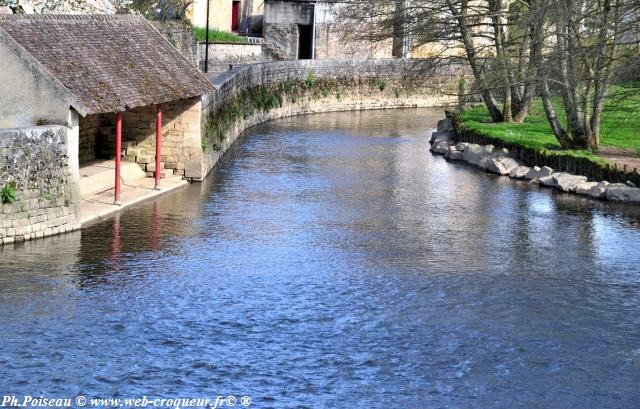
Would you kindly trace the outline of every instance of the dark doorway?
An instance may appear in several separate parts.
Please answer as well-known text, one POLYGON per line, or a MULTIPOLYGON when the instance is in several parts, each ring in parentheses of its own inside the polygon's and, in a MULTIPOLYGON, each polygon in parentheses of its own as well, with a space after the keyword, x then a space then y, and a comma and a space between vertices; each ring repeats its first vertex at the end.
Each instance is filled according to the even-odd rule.
POLYGON ((238 30, 239 24, 240 1, 233 1, 232 4, 232 18, 231 27, 232 31, 238 30))
POLYGON ((298 59, 312 59, 313 55, 313 25, 298 25, 298 59))

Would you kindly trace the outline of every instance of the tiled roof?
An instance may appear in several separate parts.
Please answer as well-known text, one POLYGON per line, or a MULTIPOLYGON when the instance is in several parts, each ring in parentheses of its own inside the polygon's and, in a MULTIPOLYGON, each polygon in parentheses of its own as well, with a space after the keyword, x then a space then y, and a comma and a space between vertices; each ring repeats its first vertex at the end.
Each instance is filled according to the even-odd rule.
POLYGON ((132 108, 202 95, 214 89, 210 82, 140 15, 0 15, 0 29, 4 31, 33 57, 41 67, 68 89, 80 106, 79 112, 84 115, 89 114, 124 111, 132 108))

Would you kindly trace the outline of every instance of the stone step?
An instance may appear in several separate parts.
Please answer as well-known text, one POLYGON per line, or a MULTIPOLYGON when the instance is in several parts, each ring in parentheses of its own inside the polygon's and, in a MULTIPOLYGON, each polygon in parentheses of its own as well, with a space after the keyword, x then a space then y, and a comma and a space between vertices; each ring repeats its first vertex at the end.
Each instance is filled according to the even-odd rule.
MULTIPOLYGON (((155 161, 154 162, 147 164, 146 165, 146 171, 151 172, 155 172, 156 168, 155 161)), ((160 162, 160 168, 161 170, 165 169, 164 162, 160 162)))
POLYGON ((136 162, 140 164, 147 164, 151 163, 155 161, 155 155, 151 155, 143 154, 141 155, 136 155, 136 162))
POLYGON ((131 147, 127 148, 126 153, 127 156, 132 156, 137 157, 141 156, 146 155, 146 149, 142 147, 136 146, 135 147, 131 147))
MULTIPOLYGON (((160 174, 160 178, 162 179, 167 177, 171 175, 173 175, 173 173, 168 171, 161 171, 160 174)), ((155 178, 155 172, 151 171, 147 171, 146 173, 145 171, 146 177, 155 178)))
POLYGON ((126 141, 122 141, 122 147, 125 149, 135 148, 136 147, 138 143, 137 141, 128 140, 126 141))

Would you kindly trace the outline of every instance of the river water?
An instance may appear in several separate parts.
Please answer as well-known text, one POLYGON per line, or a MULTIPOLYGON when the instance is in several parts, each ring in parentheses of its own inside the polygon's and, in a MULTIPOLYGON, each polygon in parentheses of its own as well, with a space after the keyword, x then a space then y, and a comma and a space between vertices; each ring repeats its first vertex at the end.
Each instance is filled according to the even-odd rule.
POLYGON ((450 163, 427 152, 428 135, 442 113, 428 110, 320 114, 281 120, 252 128, 207 180, 138 207, 77 233, 0 249, 0 395, 105 398, 251 396, 251 407, 515 408, 631 408, 640 406, 640 211, 625 206, 592 201, 484 173, 463 164, 450 163))

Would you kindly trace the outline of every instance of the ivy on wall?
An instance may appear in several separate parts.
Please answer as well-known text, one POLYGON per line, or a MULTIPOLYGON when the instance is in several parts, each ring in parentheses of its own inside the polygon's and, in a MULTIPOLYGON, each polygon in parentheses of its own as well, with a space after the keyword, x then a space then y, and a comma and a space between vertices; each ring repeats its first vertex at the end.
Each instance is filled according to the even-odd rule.
MULTIPOLYGON (((274 82, 249 89, 240 93, 231 101, 209 114, 205 121, 205 130, 202 142, 202 146, 204 153, 209 149, 216 151, 221 151, 221 146, 231 125, 238 120, 246 119, 258 112, 267 112, 273 109, 282 107, 285 101, 295 103, 305 100, 317 100, 334 95, 337 100, 341 100, 351 93, 357 93, 364 96, 372 96, 384 92, 387 87, 387 81, 381 78, 361 79, 355 79, 317 78, 312 70, 309 70, 303 80, 283 82, 274 82)), ((397 99, 399 95, 396 87, 394 91, 397 99)))
POLYGON ((19 199, 19 192, 26 190, 38 190, 43 198, 54 198, 60 193, 58 187, 65 185, 67 174, 67 161, 65 141, 65 128, 43 130, 35 128, 22 130, 10 133, 8 137, 3 137, 0 146, 0 189, 4 189, 5 193, 2 200, 6 203, 19 199), (8 194, 12 191, 13 195, 8 194))

